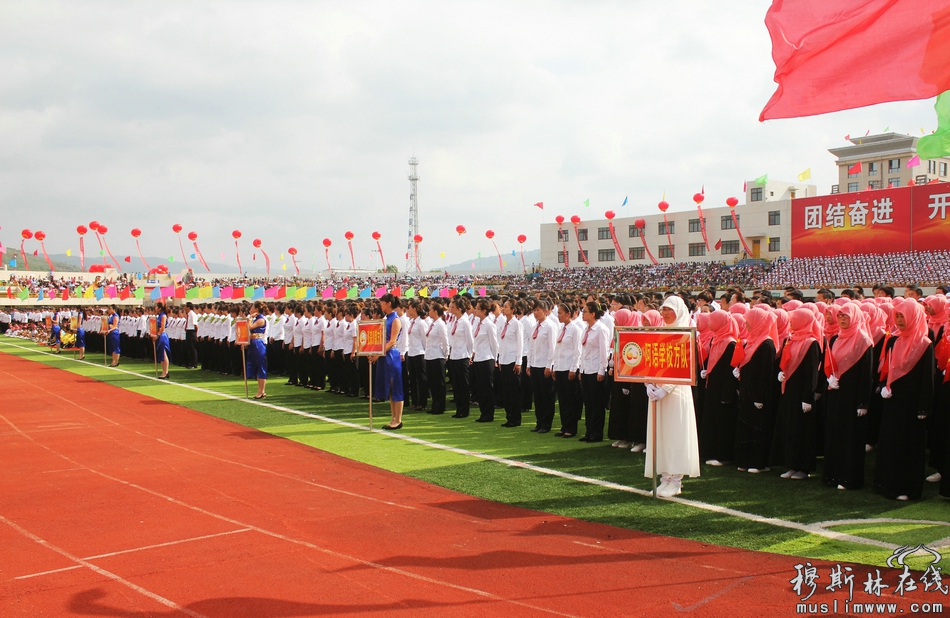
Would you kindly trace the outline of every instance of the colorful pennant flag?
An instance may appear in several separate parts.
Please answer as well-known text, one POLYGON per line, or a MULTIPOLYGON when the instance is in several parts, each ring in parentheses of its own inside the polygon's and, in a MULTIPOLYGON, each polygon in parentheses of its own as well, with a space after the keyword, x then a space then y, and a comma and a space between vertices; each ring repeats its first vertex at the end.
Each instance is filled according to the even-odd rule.
POLYGON ((798 180, 800 181, 804 181, 811 178, 811 169, 809 168, 804 171, 798 175, 798 180))
POLYGON ((950 156, 950 93, 944 92, 937 97, 935 108, 938 118, 938 129, 931 135, 926 135, 920 138, 917 145, 917 153, 921 158, 928 159, 950 156))
POLYGON ((628 201, 628 196, 625 196, 625 197, 621 205, 621 207, 623 207, 627 205, 628 201))
POLYGON ((768 174, 765 174, 755 179, 755 181, 754 181, 757 186, 761 186, 765 185, 768 181, 768 174))
POLYGON ((852 166, 848 168, 848 173, 849 175, 853 174, 857 174, 861 173, 862 169, 862 163, 863 162, 859 161, 852 166))
POLYGON ((589 198, 584 201, 584 205, 585 207, 589 207, 590 206, 590 202, 589 198))
POLYGON ((535 207, 539 207, 538 208, 543 210, 543 202, 539 202, 534 204, 535 207))
POLYGON ((909 168, 916 167, 920 165, 920 156, 915 154, 915 155, 908 160, 907 164, 907 168, 909 168))

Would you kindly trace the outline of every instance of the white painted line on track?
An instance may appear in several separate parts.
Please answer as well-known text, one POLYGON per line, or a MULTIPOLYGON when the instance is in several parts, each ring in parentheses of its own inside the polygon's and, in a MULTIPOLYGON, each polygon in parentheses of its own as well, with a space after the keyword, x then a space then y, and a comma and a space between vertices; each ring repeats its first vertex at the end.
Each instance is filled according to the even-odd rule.
MULTIPOLYGON (((621 484, 565 472, 528 463, 428 441, 408 435, 368 428, 363 425, 268 403, 260 400, 252 400, 204 388, 167 380, 160 380, 155 377, 119 368, 109 368, 92 362, 74 361, 156 382, 165 385, 178 387, 270 409, 363 431, 371 432, 427 447, 494 462, 568 480, 652 498, 652 492, 621 484)), ((897 549, 899 545, 829 530, 819 524, 807 524, 749 513, 723 506, 679 497, 672 497, 665 500, 720 514, 732 516, 754 522, 808 533, 834 540, 874 546, 890 550, 897 549)), ((36 350, 8 342, 0 342, 0 344, 55 357, 52 353, 36 350)))

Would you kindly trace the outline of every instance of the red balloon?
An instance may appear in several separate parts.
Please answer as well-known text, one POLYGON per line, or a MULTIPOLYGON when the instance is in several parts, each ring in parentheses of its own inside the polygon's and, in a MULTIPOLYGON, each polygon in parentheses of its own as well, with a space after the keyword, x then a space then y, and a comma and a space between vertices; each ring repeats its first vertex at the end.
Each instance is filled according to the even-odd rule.
POLYGON ((646 223, 644 219, 637 219, 634 224, 637 228, 642 229, 645 227, 646 223))
POLYGON ((372 234, 372 237, 373 239, 378 241, 381 237, 381 235, 378 231, 374 231, 372 234))
POLYGON ((133 228, 131 231, 131 235, 136 238, 139 238, 141 235, 141 230, 138 228, 133 228))
POLYGON ((196 232, 192 231, 188 233, 187 238, 192 241, 196 241, 198 236, 196 232))
POLYGON ((738 198, 734 197, 729 197, 726 201, 727 205, 731 208, 735 208, 738 204, 739 203, 738 198))
POLYGON ((494 236, 495 235, 494 231, 491 230, 487 230, 485 234, 485 235, 488 239, 492 239, 494 236))
POLYGON ((346 231, 344 237, 345 235, 346 240, 350 241, 354 238, 354 234, 350 231, 346 231))
POLYGON ((28 229, 25 229, 21 231, 21 235, 23 239, 31 239, 33 236, 32 232, 28 229))
POLYGON ((97 229, 98 233, 104 235, 107 233, 108 229, 107 227, 100 224, 97 229))
POLYGON ((85 235, 88 231, 89 230, 85 227, 87 226, 79 225, 76 229, 77 233, 82 236, 83 235, 85 235))
POLYGON ((93 220, 95 221, 90 222, 89 225, 89 229, 93 230, 94 231, 98 231, 99 225, 98 221, 93 220))
POLYGON ((608 220, 612 220, 616 216, 614 211, 610 210, 606 211, 605 216, 608 220))
POLYGON ((423 236, 419 234, 416 234, 413 238, 414 242, 417 243, 417 244, 422 242, 423 240, 423 236))
POLYGON ((697 204, 701 204, 704 200, 705 198, 703 194, 701 193, 695 193, 693 197, 693 201, 697 204))
POLYGON ((555 217, 555 221, 560 225, 564 223, 565 217, 563 216, 559 215, 555 217))
POLYGON ((332 245, 332 241, 328 238, 326 238, 322 240, 324 247, 328 248, 332 245))
POLYGON ((577 215, 573 215, 570 220, 571 220, 572 224, 578 224, 581 222, 581 218, 577 215))
POLYGON ((256 248, 260 248, 262 244, 262 241, 259 239, 255 239, 252 241, 252 245, 256 248))
POLYGON ((34 238, 38 241, 44 241, 46 236, 44 232, 42 231, 38 231, 34 233, 34 238))
POLYGON ((463 225, 458 225, 456 228, 457 233, 460 235, 465 234, 467 230, 466 229, 463 225))
POLYGON ((669 203, 664 200, 659 202, 658 207, 662 212, 666 212, 667 211, 669 207, 669 203))
POLYGON ((173 232, 177 233, 176 234, 181 232, 183 228, 182 227, 181 225, 176 223, 172 226, 173 232))
POLYGON ((242 233, 238 230, 234 230, 232 233, 232 237, 235 239, 239 239, 242 235, 242 233))
POLYGON ((522 234, 517 237, 517 240, 518 242, 523 244, 527 239, 526 235, 522 234))
POLYGON ((288 253, 293 256, 297 254, 298 252, 296 248, 295 247, 291 247, 288 249, 288 253))

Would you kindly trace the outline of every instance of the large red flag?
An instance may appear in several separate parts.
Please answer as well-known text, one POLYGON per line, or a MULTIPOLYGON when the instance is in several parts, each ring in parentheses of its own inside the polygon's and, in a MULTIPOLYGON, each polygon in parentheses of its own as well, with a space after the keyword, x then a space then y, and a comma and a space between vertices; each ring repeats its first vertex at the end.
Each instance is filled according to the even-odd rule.
POLYGON ((774 0, 765 21, 771 35, 778 88, 760 114, 760 120, 805 116, 861 107, 884 102, 930 98, 950 89, 950 4, 944 0, 922 0, 915 2, 895 0, 774 0))

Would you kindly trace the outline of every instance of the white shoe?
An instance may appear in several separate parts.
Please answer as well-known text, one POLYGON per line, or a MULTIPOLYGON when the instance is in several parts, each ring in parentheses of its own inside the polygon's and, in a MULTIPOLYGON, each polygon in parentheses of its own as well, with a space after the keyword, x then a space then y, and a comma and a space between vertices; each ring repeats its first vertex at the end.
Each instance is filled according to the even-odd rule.
POLYGON ((718 467, 724 466, 722 465, 724 464, 717 460, 713 459, 712 460, 708 460, 704 463, 711 466, 718 467))
MULTIPOLYGON (((741 467, 738 467, 737 470, 741 472, 745 472, 749 471, 749 469, 741 467)), ((751 470, 755 470, 756 473, 758 471, 754 469, 753 469, 751 470)))
POLYGON ((664 491, 666 490, 669 484, 668 482, 662 482, 657 488, 657 496, 662 496, 664 491))
POLYGON ((786 479, 790 478, 796 473, 794 470, 790 470, 780 475, 781 478, 786 479))
POLYGON ((942 478, 942 474, 940 472, 936 472, 936 473, 929 475, 926 479, 927 482, 940 482, 942 478))
POLYGON ((627 441, 620 441, 617 445, 618 448, 625 449, 631 447, 631 443, 627 441))
POLYGON ((611 445, 611 447, 618 447, 620 446, 622 441, 619 440, 614 442, 611 445))
POLYGON ((865 449, 866 452, 870 452, 874 450, 874 448, 872 445, 868 444, 866 444, 865 449))
POLYGON ((795 472, 790 478, 794 480, 803 480, 808 478, 808 474, 804 472, 795 472))
POLYGON ((837 489, 840 490, 846 490, 846 486, 845 488, 844 486, 839 484, 838 486, 837 484, 837 489))
POLYGON ((761 471, 759 469, 755 468, 750 468, 746 470, 746 471, 752 474, 757 474, 761 471))
POLYGON ((636 453, 643 452, 647 446, 643 443, 639 443, 635 445, 630 449, 630 451, 636 453))
POLYGON ((668 484, 663 492, 658 492, 658 496, 667 498, 676 496, 681 494, 682 490, 680 485, 675 483, 668 484))
POLYGON ((906 495, 900 495, 896 497, 897 500, 902 501, 908 501, 909 499, 910 498, 906 495))

